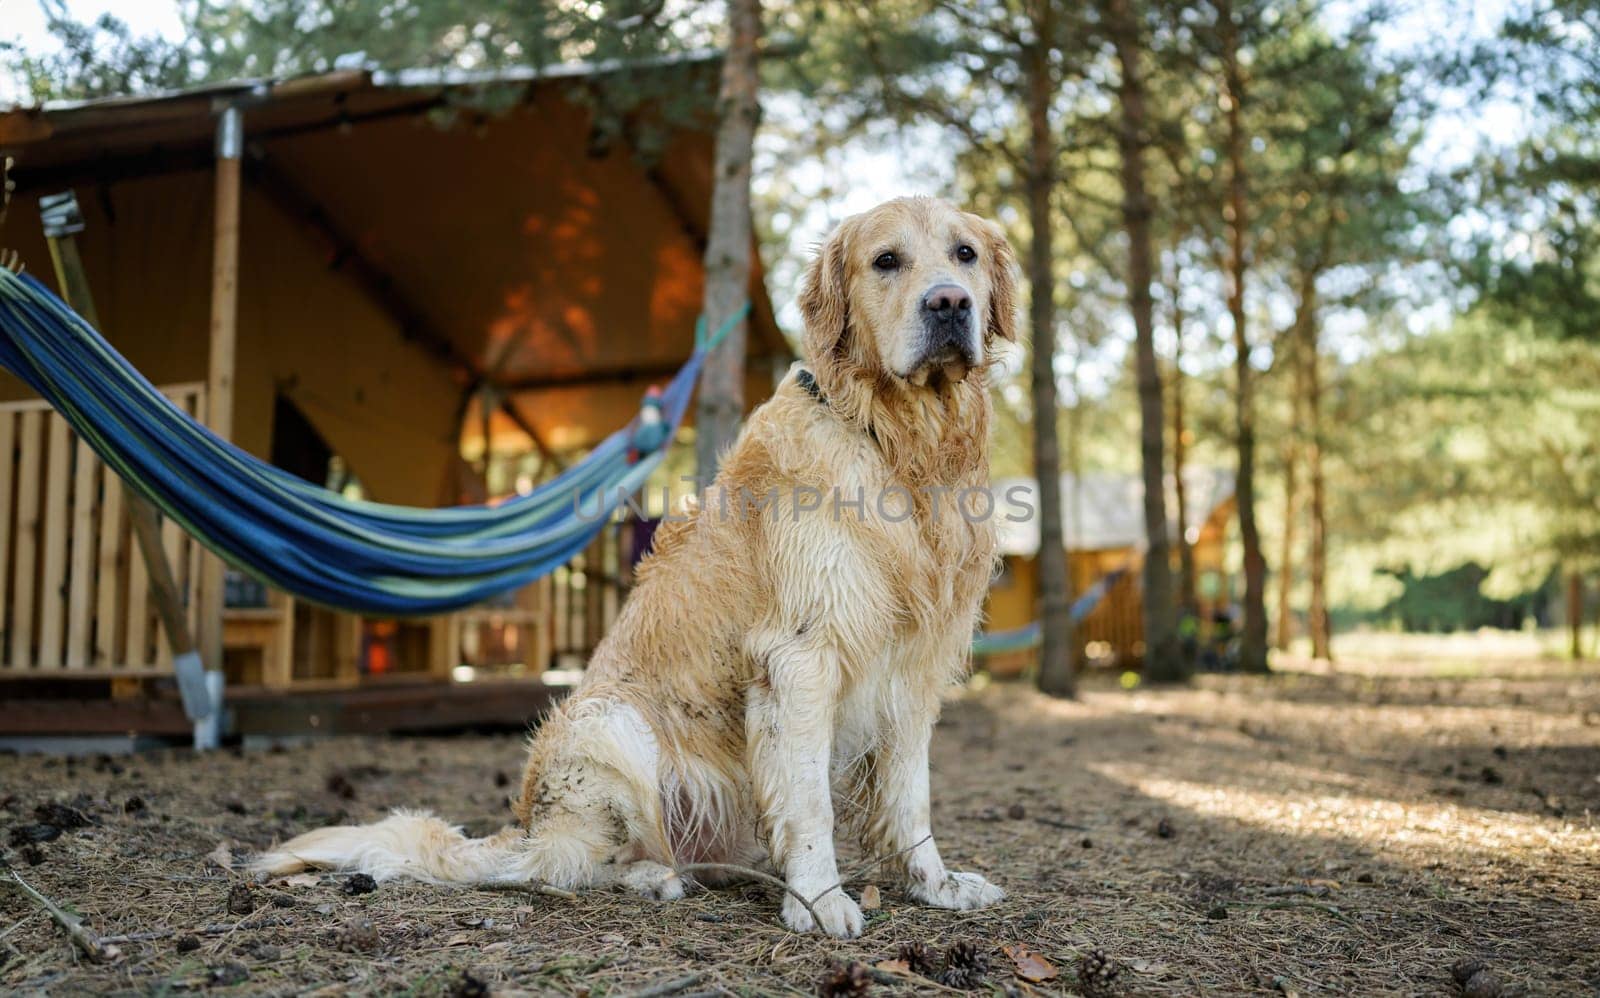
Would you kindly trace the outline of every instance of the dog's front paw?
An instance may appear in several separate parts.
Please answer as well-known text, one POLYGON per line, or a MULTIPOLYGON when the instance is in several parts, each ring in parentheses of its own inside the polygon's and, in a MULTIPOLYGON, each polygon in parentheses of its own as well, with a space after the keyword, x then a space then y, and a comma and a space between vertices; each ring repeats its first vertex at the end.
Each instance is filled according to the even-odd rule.
POLYGON ((956 910, 966 910, 986 907, 1002 900, 1005 896, 1004 891, 977 874, 956 872, 945 874, 942 878, 929 882, 915 882, 909 888, 908 892, 912 898, 928 906, 956 910))
POLYGON ((782 909, 782 918, 785 925, 795 932, 807 932, 819 927, 829 935, 839 938, 854 938, 862 932, 863 916, 858 904, 846 894, 842 888, 835 888, 813 902, 811 906, 817 915, 815 920, 803 904, 791 894, 786 894, 782 909))

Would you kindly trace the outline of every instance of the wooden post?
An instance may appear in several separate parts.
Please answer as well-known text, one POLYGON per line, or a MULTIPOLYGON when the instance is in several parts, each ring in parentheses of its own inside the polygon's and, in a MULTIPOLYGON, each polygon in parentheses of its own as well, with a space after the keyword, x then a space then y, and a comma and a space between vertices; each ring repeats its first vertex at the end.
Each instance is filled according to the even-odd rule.
MULTIPOLYGON (((134 490, 129 489, 122 492, 134 534, 149 576, 150 588, 174 661, 195 650, 186 618, 184 604, 163 544, 157 510, 151 502, 134 490)), ((63 214, 47 218, 46 235, 54 267, 64 297, 76 312, 95 329, 101 328, 80 255, 77 250, 73 233, 81 230, 82 223, 77 211, 76 200, 55 202, 63 214)), ((193 709, 200 704, 190 704, 186 695, 186 709, 193 709)))
MULTIPOLYGON (((224 107, 217 124, 213 264, 207 393, 207 426, 222 439, 231 438, 237 315, 237 280, 239 245, 239 223, 243 119, 238 106, 224 107)), ((224 564, 214 556, 203 557, 199 591, 199 642, 201 655, 208 662, 221 663, 222 637, 224 564)))

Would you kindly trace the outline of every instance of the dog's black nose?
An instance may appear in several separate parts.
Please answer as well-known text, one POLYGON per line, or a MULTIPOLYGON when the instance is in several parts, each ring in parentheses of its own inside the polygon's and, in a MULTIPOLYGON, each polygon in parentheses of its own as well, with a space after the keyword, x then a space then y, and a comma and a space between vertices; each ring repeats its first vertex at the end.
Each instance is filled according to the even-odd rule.
POLYGON ((923 298, 923 307, 936 318, 949 318, 958 313, 970 311, 972 304, 972 297, 964 288, 953 284, 942 284, 931 288, 923 298))

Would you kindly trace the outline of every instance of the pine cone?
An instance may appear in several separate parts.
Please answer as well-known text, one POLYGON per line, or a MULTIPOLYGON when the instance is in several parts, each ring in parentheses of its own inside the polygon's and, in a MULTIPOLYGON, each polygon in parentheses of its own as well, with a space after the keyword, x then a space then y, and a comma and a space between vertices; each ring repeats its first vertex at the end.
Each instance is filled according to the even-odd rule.
POLYGON ((945 953, 946 968, 937 980, 948 987, 964 990, 976 988, 983 984, 985 974, 989 968, 989 958, 987 950, 974 940, 959 940, 948 947, 945 953))
POLYGON ((984 971, 974 967, 951 966, 946 968, 938 978, 939 982, 947 987, 959 990, 970 990, 975 989, 982 985, 984 980, 984 971))
POLYGON ((817 983, 817 995, 821 998, 856 998, 868 994, 871 984, 870 974, 866 966, 858 962, 841 963, 833 960, 817 983))
POLYGON ((912 972, 927 977, 935 976, 941 965, 940 955, 936 949, 922 942, 901 943, 897 952, 898 959, 905 963, 912 972))
POLYGON ((1119 966, 1100 949, 1095 949, 1081 957, 1078 968, 1079 983, 1084 994, 1093 998, 1112 994, 1119 971, 1119 966))
POLYGON ((946 961, 950 967, 978 970, 980 973, 989 970, 989 958, 987 950, 974 940, 959 940, 948 947, 945 956, 946 961))

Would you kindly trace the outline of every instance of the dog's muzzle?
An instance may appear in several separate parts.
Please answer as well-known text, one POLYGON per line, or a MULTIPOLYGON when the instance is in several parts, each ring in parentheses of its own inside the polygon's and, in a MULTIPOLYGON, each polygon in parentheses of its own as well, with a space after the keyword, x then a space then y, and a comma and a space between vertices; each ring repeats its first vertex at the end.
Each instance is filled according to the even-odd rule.
POLYGON ((936 371, 952 384, 963 381, 972 367, 977 366, 973 330, 974 316, 972 295, 964 288, 955 284, 939 284, 929 289, 922 298, 922 315, 923 335, 919 358, 910 379, 914 384, 925 385, 936 371))

